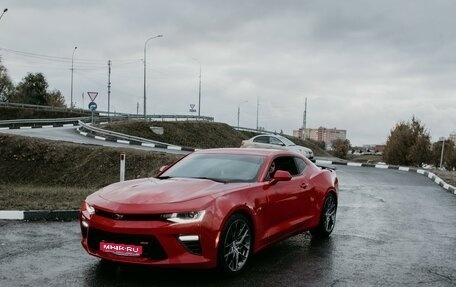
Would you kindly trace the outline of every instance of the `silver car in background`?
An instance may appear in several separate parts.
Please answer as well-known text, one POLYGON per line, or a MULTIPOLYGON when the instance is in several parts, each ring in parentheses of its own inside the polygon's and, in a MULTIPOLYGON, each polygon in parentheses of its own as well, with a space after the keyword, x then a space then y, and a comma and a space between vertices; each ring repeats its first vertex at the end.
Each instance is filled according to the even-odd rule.
POLYGON ((243 140, 241 144, 241 148, 257 148, 276 149, 280 149, 293 151, 301 154, 305 156, 309 159, 313 159, 314 157, 313 151, 309 148, 297 145, 290 140, 280 135, 268 134, 260 135, 254 137, 247 140, 243 140))

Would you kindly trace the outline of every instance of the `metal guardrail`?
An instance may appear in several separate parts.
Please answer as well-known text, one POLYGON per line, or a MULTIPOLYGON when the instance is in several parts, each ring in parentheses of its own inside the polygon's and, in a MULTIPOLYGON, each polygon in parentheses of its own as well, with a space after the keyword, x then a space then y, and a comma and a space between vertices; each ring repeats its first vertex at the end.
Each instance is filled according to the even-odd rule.
POLYGON ((259 130, 250 128, 234 126, 230 126, 234 129, 240 131, 245 131, 258 133, 265 134, 280 134, 280 133, 264 130, 259 130))
POLYGON ((166 146, 176 146, 171 144, 170 144, 139 137, 133 136, 128 135, 103 129, 87 124, 81 121, 79 121, 79 125, 83 128, 94 133, 106 136, 113 137, 124 140, 137 142, 144 143, 158 144, 166 146))
MULTIPOLYGON (((183 115, 157 115, 153 114, 155 115, 147 115, 147 120, 149 120, 158 119, 163 121, 166 120, 174 120, 176 121, 181 120, 185 120, 208 121, 213 122, 215 118, 206 116, 183 115)), ((136 119, 140 120, 145 118, 143 115, 130 114, 122 113, 111 113, 110 119, 111 118, 112 120, 119 119, 136 119)), ((109 113, 102 111, 98 111, 98 112, 100 116, 109 117, 109 113)))
POLYGON ((74 118, 63 118, 43 119, 24 119, 8 120, 4 120, 0 121, 0 126, 5 125, 14 125, 33 124, 37 124, 46 123, 44 124, 51 123, 69 123, 81 121, 89 121, 91 117, 76 117, 74 118))
POLYGON ((44 106, 40 105, 25 104, 19 103, 18 103, 0 102, 0 106, 9 107, 29 108, 31 108, 39 110, 50 110, 69 111, 77 111, 75 112, 84 111, 81 109, 71 109, 67 107, 44 106))
MULTIPOLYGON (((9 107, 26 108, 30 108, 39 110, 60 111, 77 112, 90 114, 92 112, 89 110, 77 108, 60 107, 48 106, 26 104, 16 103, 0 102, 0 107, 9 107)), ((148 115, 145 117, 149 120, 153 119, 170 120, 193 120, 214 121, 213 117, 206 116, 186 115, 157 115, 148 115)), ((144 119, 144 115, 114 112, 100 111, 95 111, 95 115, 114 119, 144 119)))

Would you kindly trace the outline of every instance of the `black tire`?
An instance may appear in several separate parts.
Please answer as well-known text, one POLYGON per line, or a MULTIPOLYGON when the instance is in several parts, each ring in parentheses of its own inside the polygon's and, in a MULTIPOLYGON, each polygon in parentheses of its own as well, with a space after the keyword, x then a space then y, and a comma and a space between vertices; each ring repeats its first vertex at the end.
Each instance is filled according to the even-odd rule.
POLYGON ((233 274, 238 273, 244 269, 250 257, 252 250, 252 228, 250 223, 246 217, 240 214, 233 214, 228 220, 224 226, 221 234, 221 238, 218 249, 218 266, 219 270, 226 274, 233 274))
POLYGON ((320 221, 318 226, 310 230, 310 233, 315 237, 323 238, 324 237, 328 237, 332 232, 334 228, 336 220, 337 205, 337 201, 336 196, 331 192, 325 199, 320 218, 320 221))

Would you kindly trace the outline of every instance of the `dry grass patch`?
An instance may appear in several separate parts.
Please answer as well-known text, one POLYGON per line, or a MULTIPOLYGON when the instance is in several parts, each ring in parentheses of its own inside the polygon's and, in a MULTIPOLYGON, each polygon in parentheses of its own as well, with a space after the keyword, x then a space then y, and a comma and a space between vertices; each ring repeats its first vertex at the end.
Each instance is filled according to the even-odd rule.
POLYGON ((68 187, 51 187, 27 185, 4 185, 0 185, 0 210, 73 210, 78 209, 81 204, 87 196, 96 190, 90 188, 68 187))

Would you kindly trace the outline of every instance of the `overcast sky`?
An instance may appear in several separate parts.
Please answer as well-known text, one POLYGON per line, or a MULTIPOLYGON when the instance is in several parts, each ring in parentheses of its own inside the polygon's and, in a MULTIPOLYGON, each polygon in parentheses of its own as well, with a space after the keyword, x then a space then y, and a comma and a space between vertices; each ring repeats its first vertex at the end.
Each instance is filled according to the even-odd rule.
POLYGON ((236 125, 240 106, 240 126, 255 128, 257 123, 257 99, 259 99, 259 125, 267 130, 289 133, 302 126, 305 97, 308 102, 307 127, 316 128, 321 127, 346 129, 348 139, 355 145, 385 143, 390 131, 398 122, 418 118, 429 131, 433 141, 456 131, 456 1, 366 1, 246 1, 153 1, 149 0, 107 1, 8 0, 1 3, 8 10, 0 21, 0 55, 15 85, 29 72, 43 72, 51 88, 60 90, 70 104, 71 60, 74 47, 78 47, 74 54, 74 100, 77 107, 87 106, 89 101, 86 94, 83 103, 82 94, 88 91, 100 92, 96 100, 99 110, 107 110, 108 60, 112 60, 111 88, 111 111, 134 113, 143 111, 144 44, 147 38, 160 34, 164 37, 150 40, 147 45, 147 113, 152 114, 189 114, 190 103, 198 106, 198 88, 200 63, 202 68, 201 115, 214 117, 216 121, 236 125))

